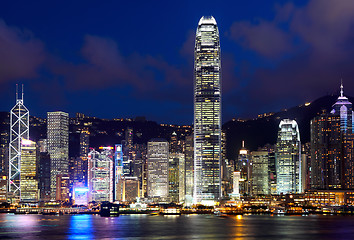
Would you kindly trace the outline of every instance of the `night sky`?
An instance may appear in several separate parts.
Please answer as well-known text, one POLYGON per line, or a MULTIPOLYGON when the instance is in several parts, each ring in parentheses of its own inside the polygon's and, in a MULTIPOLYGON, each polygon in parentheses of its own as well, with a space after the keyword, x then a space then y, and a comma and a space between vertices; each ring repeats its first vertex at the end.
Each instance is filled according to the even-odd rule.
POLYGON ((0 12, 0 111, 9 111, 15 102, 15 83, 25 84, 25 105, 29 108, 31 115, 45 117, 47 111, 63 110, 74 116, 75 112, 105 118, 146 116, 148 120, 164 123, 193 124, 193 59, 194 37, 199 19, 204 15, 213 15, 218 23, 221 44, 222 66, 222 97, 223 123, 234 117, 248 118, 264 112, 277 111, 313 100, 327 94, 338 94, 341 77, 343 81, 345 95, 354 96, 354 0, 267 1, 261 0, 239 1, 57 1, 14 1, 1 2, 0 12))

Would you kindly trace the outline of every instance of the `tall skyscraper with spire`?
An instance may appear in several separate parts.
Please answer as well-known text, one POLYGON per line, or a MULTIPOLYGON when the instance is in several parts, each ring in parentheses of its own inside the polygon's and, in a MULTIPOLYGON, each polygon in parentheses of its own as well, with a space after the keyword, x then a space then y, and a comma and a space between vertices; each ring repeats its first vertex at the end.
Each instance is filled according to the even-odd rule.
POLYGON ((18 93, 18 85, 16 85, 16 105, 11 109, 10 114, 10 133, 9 156, 9 161, 8 194, 8 198, 16 201, 20 201, 21 191, 20 185, 21 175, 21 161, 22 139, 29 139, 29 113, 28 109, 24 106, 24 102, 23 95, 24 97, 23 88, 22 84, 22 91, 21 98, 19 98, 18 93))
POLYGON ((195 50, 194 77, 194 171, 194 193, 193 197, 195 203, 210 201, 217 201, 221 195, 220 163, 221 153, 221 70, 220 47, 218 27, 215 19, 211 16, 204 16, 200 19, 196 33, 195 50))
POLYGON ((315 189, 350 189, 354 188, 354 170, 353 155, 354 135, 352 130, 353 122, 353 113, 352 104, 344 95, 343 84, 340 85, 340 95, 332 107, 332 111, 329 113, 324 112, 320 115, 311 120, 311 187, 315 189))

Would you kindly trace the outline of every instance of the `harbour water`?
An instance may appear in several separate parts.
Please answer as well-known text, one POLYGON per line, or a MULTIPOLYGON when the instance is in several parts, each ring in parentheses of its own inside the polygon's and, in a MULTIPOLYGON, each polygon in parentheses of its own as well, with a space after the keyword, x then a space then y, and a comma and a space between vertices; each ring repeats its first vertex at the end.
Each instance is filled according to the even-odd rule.
POLYGON ((118 217, 101 217, 97 215, 71 215, 55 216, 0 214, 0 239, 47 239, 51 240, 58 239, 176 239, 319 239, 323 240, 328 239, 354 239, 354 216, 323 216, 319 215, 301 216, 240 215, 223 218, 211 215, 152 216, 150 215, 122 215, 118 217))

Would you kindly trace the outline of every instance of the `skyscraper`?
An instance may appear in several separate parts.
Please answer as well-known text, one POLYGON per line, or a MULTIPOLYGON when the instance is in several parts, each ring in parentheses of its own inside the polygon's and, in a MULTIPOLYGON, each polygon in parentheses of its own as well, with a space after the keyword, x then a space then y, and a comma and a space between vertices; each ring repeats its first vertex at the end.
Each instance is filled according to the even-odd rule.
POLYGON ((192 203, 192 199, 194 182, 194 161, 193 157, 194 157, 193 139, 193 135, 189 135, 191 136, 186 136, 185 141, 186 145, 185 150, 185 186, 186 184, 185 190, 185 194, 186 202, 192 203))
POLYGON ((251 173, 252 175, 251 169, 252 171, 250 160, 249 151, 245 148, 244 141, 242 141, 242 147, 239 151, 238 159, 235 165, 237 171, 241 172, 240 173, 240 187, 239 191, 242 196, 246 196, 250 195, 251 191, 251 173))
POLYGON ((339 189, 348 188, 352 189, 354 186, 353 146, 353 136, 352 127, 353 117, 352 104, 343 94, 343 87, 341 84, 341 93, 333 107, 332 111, 329 113, 324 112, 318 116, 311 120, 311 188, 318 189, 339 189))
POLYGON ((9 154, 8 156, 9 146, 9 142, 10 122, 10 113, 8 112, 4 112, 0 113, 0 118, 5 120, 1 123, 0 130, 0 176, 1 180, 4 176, 4 180, 5 182, 8 177, 8 171, 9 169, 8 164, 8 160, 9 154))
POLYGON ((213 201, 217 201, 221 196, 221 182, 220 169, 221 147, 221 77, 220 72, 221 68, 219 34, 217 24, 213 16, 207 17, 204 16, 200 19, 196 33, 195 50, 194 79, 194 176, 194 202, 213 201))
POLYGON ((37 146, 35 142, 26 139, 22 139, 21 144, 22 144, 21 151, 21 177, 20 181, 21 191, 21 201, 30 202, 37 202, 39 197, 38 192, 38 177, 37 173, 38 163, 38 159, 37 146))
POLYGON ((270 191, 269 178, 269 162, 268 151, 254 151, 250 153, 251 157, 251 165, 252 171, 251 182, 251 191, 252 195, 268 195, 270 191))
POLYGON ((169 152, 169 145, 167 141, 163 139, 153 139, 148 142, 147 165, 147 193, 148 197, 153 198, 167 198, 169 189, 168 174, 169 152))
POLYGON ((300 193, 304 190, 300 188, 302 185, 301 180, 301 149, 300 136, 298 126, 296 120, 284 119, 279 123, 278 137, 276 147, 277 188, 277 193, 300 193))
POLYGON ((94 201, 99 202, 107 201, 112 202, 114 195, 113 197, 114 186, 113 188, 114 180, 114 155, 112 147, 99 147, 103 151, 99 152, 92 150, 88 155, 88 179, 89 197, 90 201, 94 201))
POLYGON ((181 153, 170 153, 169 156, 169 168, 168 172, 169 186, 169 196, 171 201, 176 202, 181 202, 185 200, 185 155, 181 153))
POLYGON ((68 165, 69 159, 68 155, 69 137, 69 114, 61 111, 55 112, 47 112, 47 149, 51 159, 51 192, 52 198, 56 198, 56 180, 57 175, 62 174, 68 174, 68 165))
POLYGON ((79 151, 80 157, 87 157, 87 155, 89 152, 89 134, 90 134, 88 130, 86 129, 84 130, 82 130, 80 134, 80 153, 79 151))
POLYGON ((16 105, 11 109, 10 116, 10 133, 9 156, 9 175, 8 180, 9 190, 8 197, 11 199, 19 200, 21 193, 20 185, 21 163, 21 143, 22 139, 29 139, 29 113, 28 109, 24 106, 23 95, 23 85, 22 90, 21 98, 18 97, 18 90, 16 86, 16 105))

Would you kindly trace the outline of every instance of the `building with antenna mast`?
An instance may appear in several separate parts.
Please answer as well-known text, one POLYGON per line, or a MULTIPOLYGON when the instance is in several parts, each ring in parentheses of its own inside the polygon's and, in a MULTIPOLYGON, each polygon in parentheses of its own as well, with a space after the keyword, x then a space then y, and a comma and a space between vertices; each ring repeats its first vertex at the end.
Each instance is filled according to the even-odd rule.
POLYGON ((21 193, 20 182, 21 176, 21 143, 22 139, 29 139, 29 113, 28 109, 24 105, 24 90, 23 85, 20 99, 19 97, 18 90, 18 86, 16 83, 16 105, 11 109, 10 114, 10 134, 9 153, 8 192, 8 198, 11 202, 16 201, 20 201, 21 193))

